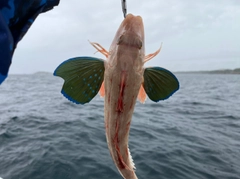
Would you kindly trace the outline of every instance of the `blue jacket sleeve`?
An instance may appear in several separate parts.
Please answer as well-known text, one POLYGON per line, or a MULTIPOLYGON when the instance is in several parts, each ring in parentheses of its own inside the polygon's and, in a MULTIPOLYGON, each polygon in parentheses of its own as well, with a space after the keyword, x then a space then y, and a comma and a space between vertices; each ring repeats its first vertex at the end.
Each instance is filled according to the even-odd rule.
POLYGON ((0 85, 4 81, 8 74, 8 71, 12 61, 12 56, 17 45, 17 44, 23 37, 27 32, 30 27, 39 14, 47 11, 52 9, 53 7, 58 5, 60 0, 0 0, 0 85))

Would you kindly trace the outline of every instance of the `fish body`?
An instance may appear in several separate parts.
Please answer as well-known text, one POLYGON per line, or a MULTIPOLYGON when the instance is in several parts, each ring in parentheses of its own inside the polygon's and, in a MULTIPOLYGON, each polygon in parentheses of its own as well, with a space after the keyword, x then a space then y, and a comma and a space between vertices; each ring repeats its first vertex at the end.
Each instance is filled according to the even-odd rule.
POLYGON ((143 67, 145 54, 144 47, 144 36, 142 18, 139 16, 128 15, 119 28, 114 39, 109 51, 110 51, 105 68, 104 80, 105 90, 105 97, 104 104, 106 135, 109 150, 114 162, 122 176, 127 179, 133 179, 137 178, 134 171, 134 167, 128 147, 128 139, 131 120, 139 90, 143 81, 143 67))
POLYGON ((144 30, 142 17, 128 14, 121 24, 110 47, 109 52, 100 45, 96 43, 90 43, 100 52, 106 56, 106 60, 92 57, 78 57, 67 60, 58 66, 53 75, 62 77, 65 81, 62 88, 62 94, 71 101, 78 104, 84 104, 90 101, 99 92, 101 96, 105 96, 104 103, 104 113, 106 133, 106 138, 111 157, 121 175, 126 179, 137 179, 135 172, 135 168, 128 146, 128 138, 132 116, 137 98, 143 103, 146 99, 147 94, 152 101, 157 101, 166 99, 179 89, 179 84, 177 78, 169 71, 163 68, 159 67, 144 68, 144 63, 151 59, 159 53, 161 48, 155 52, 145 56, 144 30))

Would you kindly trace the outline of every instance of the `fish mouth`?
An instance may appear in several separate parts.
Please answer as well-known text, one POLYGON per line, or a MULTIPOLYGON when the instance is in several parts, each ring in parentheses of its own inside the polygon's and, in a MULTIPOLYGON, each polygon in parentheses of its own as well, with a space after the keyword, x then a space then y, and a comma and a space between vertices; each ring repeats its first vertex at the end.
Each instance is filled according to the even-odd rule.
POLYGON ((144 44, 144 30, 143 21, 141 17, 142 16, 135 16, 131 14, 128 14, 121 24, 119 28, 119 30, 117 34, 120 35, 116 38, 118 38, 117 43, 119 45, 126 45, 135 47, 139 49, 141 49, 144 44))

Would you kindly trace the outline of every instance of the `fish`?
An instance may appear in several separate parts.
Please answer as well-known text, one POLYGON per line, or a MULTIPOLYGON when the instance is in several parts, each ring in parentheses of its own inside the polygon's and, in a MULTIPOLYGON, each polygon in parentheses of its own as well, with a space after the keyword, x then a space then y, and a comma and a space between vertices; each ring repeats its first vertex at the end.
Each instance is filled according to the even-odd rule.
POLYGON ((160 67, 144 67, 145 63, 157 55, 161 51, 162 44, 157 51, 145 56, 145 46, 144 27, 142 17, 131 14, 127 14, 126 18, 122 22, 119 27, 108 51, 99 44, 95 42, 90 42, 92 46, 105 56, 105 60, 98 58, 86 56, 72 58, 61 63, 54 72, 54 75, 64 79, 64 83, 61 92, 67 99, 77 104, 84 104, 89 102, 99 93, 104 99, 104 117, 106 133, 106 139, 109 151, 113 161, 117 169, 124 179, 137 179, 136 170, 128 145, 128 141, 131 121, 137 99, 142 103, 146 102, 147 95, 150 100, 156 102, 167 99, 175 93, 179 88, 179 82, 175 75, 167 69, 160 67))

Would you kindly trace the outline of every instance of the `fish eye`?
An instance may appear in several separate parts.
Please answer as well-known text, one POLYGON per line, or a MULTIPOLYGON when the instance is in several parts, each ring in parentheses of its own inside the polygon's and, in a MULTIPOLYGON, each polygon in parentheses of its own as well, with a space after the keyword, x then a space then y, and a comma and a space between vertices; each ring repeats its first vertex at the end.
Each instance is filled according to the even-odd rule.
POLYGON ((122 43, 123 39, 123 35, 121 35, 118 40, 117 45, 120 45, 122 43))
POLYGON ((117 45, 121 45, 124 44, 126 45, 135 47, 139 49, 139 50, 142 49, 143 43, 141 39, 140 38, 135 36, 136 37, 132 36, 132 34, 123 34, 118 38, 117 45))
POLYGON ((142 47, 142 41, 139 41, 139 47, 138 45, 139 51, 142 47))

